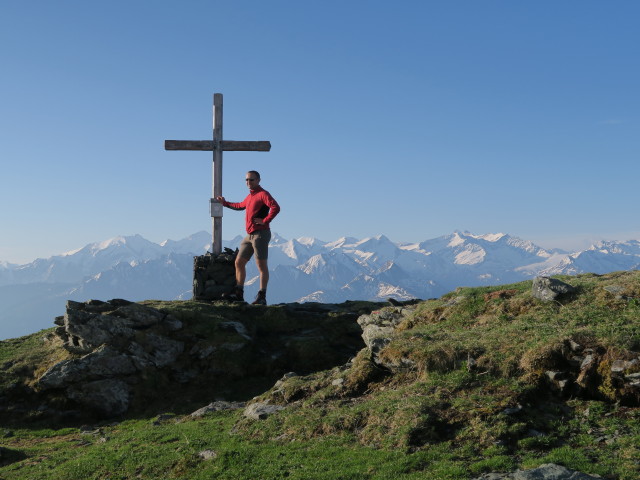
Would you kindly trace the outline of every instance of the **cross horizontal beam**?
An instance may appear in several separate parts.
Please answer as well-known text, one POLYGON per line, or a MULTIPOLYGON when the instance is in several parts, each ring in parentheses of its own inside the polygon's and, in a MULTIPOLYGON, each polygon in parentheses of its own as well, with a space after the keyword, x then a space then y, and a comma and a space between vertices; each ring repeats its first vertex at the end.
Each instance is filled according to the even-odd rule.
MULTIPOLYGON (((215 151, 215 142, 211 140, 205 140, 201 141, 193 140, 165 140, 165 150, 180 150, 203 151, 215 151)), ((269 141, 235 141, 223 140, 219 142, 222 151, 262 151, 266 152, 270 151, 271 145, 269 141)))

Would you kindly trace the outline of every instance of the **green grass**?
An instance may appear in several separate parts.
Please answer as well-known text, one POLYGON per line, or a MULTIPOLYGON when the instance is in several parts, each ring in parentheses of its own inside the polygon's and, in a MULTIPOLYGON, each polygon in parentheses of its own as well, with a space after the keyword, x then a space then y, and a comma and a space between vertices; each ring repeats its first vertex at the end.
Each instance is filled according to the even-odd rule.
POLYGON ((158 426, 149 421, 129 421, 114 427, 104 427, 98 435, 69 434, 66 430, 53 437, 49 434, 40 438, 28 431, 15 432, 12 443, 17 444, 28 457, 25 461, 15 463, 0 469, 3 478, 20 479, 38 478, 43 480, 65 478, 71 480, 148 478, 159 479, 188 478, 193 480, 214 478, 237 479, 257 478, 266 479, 353 479, 424 478, 425 471, 432 472, 440 478, 464 478, 464 468, 442 447, 410 454, 397 450, 382 450, 353 445, 338 438, 321 438, 305 442, 287 439, 275 439, 265 442, 248 439, 232 432, 239 413, 215 413, 204 419, 165 423, 158 426), (211 460, 204 460, 197 455, 204 450, 213 450, 217 456, 211 460))
MULTIPOLYGON (((216 412, 199 419, 179 415, 158 423, 151 414, 135 416, 118 424, 100 426, 100 431, 85 435, 77 429, 16 428, 2 438, 6 462, 0 466, 0 479, 240 479, 469 479, 487 472, 507 472, 551 463, 617 480, 640 479, 640 405, 620 403, 617 388, 608 376, 607 359, 614 355, 640 356, 640 272, 619 272, 602 276, 559 277, 578 288, 578 294, 558 302, 543 303, 530 296, 531 281, 497 287, 461 288, 440 299, 421 303, 412 314, 406 317, 379 358, 393 368, 375 366, 367 349, 360 352, 350 364, 289 379, 262 394, 259 399, 287 406, 284 410, 260 422, 244 418, 239 411, 216 412), (561 397, 543 383, 544 370, 564 367, 568 340, 602 352, 602 384, 589 395, 561 397), (216 452, 216 458, 204 461, 198 454, 205 449, 216 452), (623 296, 612 295, 605 287, 614 285, 622 288, 623 296)), ((0 361, 10 363, 1 385, 23 380, 61 355, 54 342, 43 342, 41 334, 0 344, 0 361)), ((172 312, 204 341, 217 331, 210 326, 216 319, 237 320, 240 310, 228 305, 214 311, 196 302, 146 302, 172 312)), ((277 330, 289 321, 276 306, 255 327, 277 330)))
MULTIPOLYGON (((279 479, 283 478, 302 479, 377 479, 412 478, 463 479, 493 471, 511 471, 517 468, 531 468, 544 463, 558 463, 573 469, 604 475, 616 473, 620 479, 637 479, 638 438, 637 414, 630 422, 619 417, 614 421, 616 430, 631 428, 635 433, 610 445, 597 445, 573 432, 577 444, 566 443, 550 448, 543 443, 520 445, 516 451, 500 446, 479 449, 469 442, 441 441, 411 451, 404 448, 375 448, 361 445, 349 435, 322 435, 309 439, 297 439, 287 435, 269 436, 281 432, 268 423, 281 423, 288 415, 284 412, 254 426, 267 434, 258 438, 238 432, 238 428, 244 421, 238 412, 218 412, 199 419, 180 417, 155 425, 152 419, 127 421, 114 426, 103 426, 98 433, 82 434, 76 429, 53 431, 18 430, 3 441, 5 448, 24 453, 25 459, 0 468, 0 479, 61 479, 78 480, 97 479, 211 479, 279 479), (205 450, 214 450, 216 458, 204 461, 198 454, 205 450)), ((611 416, 588 419, 590 427, 571 426, 571 429, 590 428, 611 416)), ((573 405, 582 409, 588 404, 573 405)), ((614 407, 606 413, 616 412, 614 407)))
POLYGON ((32 378, 59 361, 71 357, 66 351, 60 348, 61 343, 53 334, 53 329, 49 329, 20 338, 0 341, 0 389, 4 390, 10 385, 17 382, 22 382, 26 378, 32 378))

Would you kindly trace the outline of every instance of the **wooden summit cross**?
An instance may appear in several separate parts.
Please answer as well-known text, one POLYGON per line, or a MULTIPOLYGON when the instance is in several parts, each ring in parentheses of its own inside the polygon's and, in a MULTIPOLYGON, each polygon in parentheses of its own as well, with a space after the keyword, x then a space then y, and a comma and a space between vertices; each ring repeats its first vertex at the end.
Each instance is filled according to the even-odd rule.
POLYGON ((213 140, 165 140, 165 150, 180 150, 213 151, 213 166, 212 197, 210 201, 210 209, 212 220, 212 254, 220 254, 222 250, 222 225, 223 207, 215 198, 222 195, 222 151, 270 151, 271 145, 269 141, 231 141, 222 139, 223 109, 223 94, 215 93, 213 99, 213 140))

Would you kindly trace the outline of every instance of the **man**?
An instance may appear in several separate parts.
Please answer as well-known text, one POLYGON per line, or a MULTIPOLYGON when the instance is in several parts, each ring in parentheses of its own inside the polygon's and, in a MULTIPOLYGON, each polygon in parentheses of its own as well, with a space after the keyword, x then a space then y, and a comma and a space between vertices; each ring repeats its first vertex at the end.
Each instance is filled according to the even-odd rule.
POLYGON ((266 305, 266 293, 269 276, 267 263, 268 253, 268 245, 271 238, 270 223, 280 211, 279 205, 269 192, 260 187, 260 174, 256 171, 248 171, 245 180, 250 194, 240 203, 227 202, 223 196, 217 196, 217 201, 226 207, 236 210, 246 210, 245 219, 247 235, 240 244, 239 251, 235 261, 236 275, 236 284, 233 291, 223 297, 232 300, 244 301, 244 285, 246 277, 246 265, 255 252, 256 262, 260 276, 260 290, 252 304, 261 305, 266 305))

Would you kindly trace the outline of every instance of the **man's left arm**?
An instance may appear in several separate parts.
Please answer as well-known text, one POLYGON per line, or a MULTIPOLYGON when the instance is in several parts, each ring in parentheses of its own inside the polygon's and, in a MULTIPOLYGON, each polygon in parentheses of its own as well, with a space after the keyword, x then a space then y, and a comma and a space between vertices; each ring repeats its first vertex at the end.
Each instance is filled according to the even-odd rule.
POLYGON ((276 200, 267 192, 265 193, 263 201, 265 205, 269 208, 269 212, 267 216, 263 220, 263 224, 269 225, 270 222, 277 216, 280 211, 280 207, 276 200))

